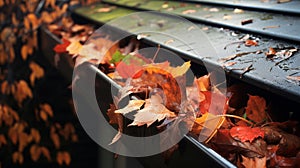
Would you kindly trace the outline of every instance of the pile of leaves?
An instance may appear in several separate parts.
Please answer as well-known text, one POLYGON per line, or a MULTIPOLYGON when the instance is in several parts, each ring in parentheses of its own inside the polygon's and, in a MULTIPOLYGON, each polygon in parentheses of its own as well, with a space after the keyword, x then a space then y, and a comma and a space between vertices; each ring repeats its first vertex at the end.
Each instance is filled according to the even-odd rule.
MULTIPOLYGON (((111 124, 118 126, 119 133, 112 140, 111 145, 115 143, 122 138, 120 133, 129 127, 153 126, 160 130, 171 124, 182 115, 192 114, 194 117, 194 122, 192 126, 188 128, 191 135, 207 144, 213 149, 239 167, 293 167, 298 166, 300 157, 300 151, 299 125, 296 121, 274 122, 269 114, 267 101, 262 96, 248 94, 242 91, 244 87, 234 85, 229 87, 227 91, 216 84, 211 84, 211 78, 215 78, 213 73, 202 76, 194 79, 194 83, 190 86, 186 86, 185 76, 190 67, 190 62, 186 62, 179 66, 172 66, 170 62, 166 62, 154 63, 155 56, 151 59, 145 57, 138 53, 137 49, 131 46, 139 46, 135 44, 130 44, 131 47, 120 48, 118 43, 114 43, 106 37, 99 38, 97 43, 93 42, 82 45, 78 42, 65 42, 55 48, 61 47, 72 56, 79 60, 79 64, 85 62, 106 64, 104 71, 122 87, 114 99, 114 101, 107 113, 111 124), (90 55, 95 49, 99 51, 99 47, 102 47, 102 52, 98 52, 98 55, 90 55), (130 123, 124 126, 124 121, 129 116, 134 116, 130 119, 130 123)), ((185 119, 179 122, 187 122, 185 119)))

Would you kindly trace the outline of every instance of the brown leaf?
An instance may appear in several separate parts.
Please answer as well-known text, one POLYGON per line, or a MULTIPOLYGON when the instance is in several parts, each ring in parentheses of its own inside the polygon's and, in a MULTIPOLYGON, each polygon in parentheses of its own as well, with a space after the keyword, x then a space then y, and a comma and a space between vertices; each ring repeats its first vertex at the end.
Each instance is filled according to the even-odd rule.
POLYGON ((51 161, 51 157, 50 152, 48 149, 49 148, 44 147, 40 147, 41 152, 46 158, 49 162, 51 161))
POLYGON ((270 47, 268 52, 266 53, 265 54, 267 58, 271 58, 277 55, 275 54, 277 53, 275 49, 271 47, 270 47))
POLYGON ((118 124, 118 122, 117 115, 119 114, 115 114, 115 112, 116 108, 114 104, 110 104, 110 107, 107 111, 107 115, 109 118, 109 123, 112 124, 118 124))
POLYGON ((0 134, 0 147, 1 149, 2 145, 6 145, 7 143, 5 136, 2 134, 0 134))
POLYGON ((50 105, 46 103, 45 104, 41 104, 40 107, 41 111, 42 111, 46 112, 44 113, 51 117, 53 117, 53 111, 50 105))
POLYGON ((38 130, 34 128, 31 128, 30 133, 31 136, 35 142, 35 143, 39 143, 41 138, 40 134, 38 130))
POLYGON ((257 96, 255 96, 249 95, 249 99, 247 103, 246 111, 245 112, 248 118, 258 124, 263 122, 266 121, 267 117, 266 111, 266 102, 264 98, 257 96))
POLYGON ((252 158, 246 157, 242 155, 241 154, 242 158, 242 163, 240 163, 244 166, 246 167, 244 168, 266 168, 266 164, 267 160, 266 157, 259 158, 257 157, 252 158))
POLYGON ((19 133, 18 134, 19 146, 18 151, 23 152, 24 148, 29 144, 31 140, 29 135, 27 133, 21 132, 19 133))
POLYGON ((28 49, 27 45, 23 45, 21 49, 21 55, 23 60, 26 60, 28 55, 28 49))

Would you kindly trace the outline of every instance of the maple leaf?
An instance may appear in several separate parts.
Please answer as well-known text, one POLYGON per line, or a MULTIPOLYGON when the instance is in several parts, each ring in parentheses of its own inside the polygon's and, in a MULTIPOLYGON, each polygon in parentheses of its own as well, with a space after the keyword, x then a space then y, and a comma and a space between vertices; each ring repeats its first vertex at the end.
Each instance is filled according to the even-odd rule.
POLYGON ((115 110, 115 113, 119 113, 125 115, 128 113, 135 111, 140 109, 145 102, 144 100, 130 100, 128 104, 128 105, 121 109, 115 110))
POLYGON ((264 131, 262 130, 258 127, 253 128, 244 126, 237 126, 230 129, 230 134, 233 138, 238 140, 242 142, 244 142, 249 141, 250 143, 254 140, 259 137, 264 138, 264 131))
POLYGON ((205 91, 209 91, 210 89, 210 74, 206 75, 205 75, 197 79, 195 79, 195 82, 200 92, 205 91))
POLYGON ((163 69, 155 67, 156 66, 149 65, 149 67, 145 67, 139 71, 134 75, 132 80, 130 81, 130 85, 137 89, 150 91, 154 89, 161 90, 163 91, 164 96, 164 100, 166 103, 166 107, 170 110, 175 112, 179 112, 181 102, 181 98, 186 95, 185 91, 187 90, 185 88, 181 88, 180 86, 184 87, 186 83, 179 84, 175 78, 169 73, 163 69))
POLYGON ((229 101, 227 97, 223 94, 218 92, 204 91, 200 93, 203 93, 205 97, 205 100, 201 101, 200 104, 200 112, 203 114, 208 113, 206 112, 216 115, 225 114, 228 108, 228 101, 229 101))
POLYGON ((79 54, 82 48, 82 44, 81 46, 80 42, 76 41, 71 42, 68 46, 67 45, 66 52, 67 50, 69 54, 74 55, 79 54))
POLYGON ((176 115, 165 107, 162 103, 163 103, 163 99, 158 95, 153 95, 149 98, 151 99, 146 99, 145 106, 143 109, 136 111, 138 112, 134 115, 134 119, 132 123, 127 126, 141 126, 145 124, 148 126, 146 127, 148 127, 156 121, 160 121, 166 118, 169 118, 176 117, 176 115))
POLYGON ((64 38, 62 40, 62 44, 58 44, 54 47, 54 51, 59 54, 62 53, 67 53, 67 47, 72 43, 70 41, 64 38))
POLYGON ((263 122, 266 121, 267 117, 266 111, 266 102, 264 98, 257 96, 255 96, 249 95, 249 99, 247 103, 246 111, 245 112, 248 118, 258 124, 263 122))

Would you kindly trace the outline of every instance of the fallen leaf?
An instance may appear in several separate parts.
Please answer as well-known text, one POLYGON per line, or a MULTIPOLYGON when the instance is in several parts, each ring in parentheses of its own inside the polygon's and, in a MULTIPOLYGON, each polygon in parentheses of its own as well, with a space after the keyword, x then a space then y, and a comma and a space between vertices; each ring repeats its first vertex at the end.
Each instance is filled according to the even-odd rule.
POLYGON ((241 126, 235 126, 230 129, 230 134, 233 138, 242 142, 244 142, 249 141, 250 143, 257 138, 262 137, 260 138, 264 138, 264 131, 262 130, 258 127, 253 128, 249 127, 241 126))
POLYGON ((300 81, 300 76, 287 76, 287 79, 296 81, 300 81))
POLYGON ((195 79, 195 81, 200 92, 205 91, 209 91, 211 87, 209 86, 211 86, 210 81, 210 74, 206 75, 205 75, 199 78, 195 79))
POLYGON ((268 58, 272 58, 277 55, 275 54, 277 53, 275 49, 271 47, 270 47, 267 53, 265 53, 266 57, 268 58))
POLYGON ((236 8, 237 9, 234 9, 233 13, 238 14, 244 13, 244 10, 236 8))
POLYGON ((291 2, 291 0, 277 0, 277 3, 284 3, 291 2))
POLYGON ((182 14, 189 14, 196 13, 198 11, 191 9, 189 9, 184 11, 183 10, 182 14))
POLYGON ((256 124, 260 124, 267 120, 267 115, 265 109, 266 111, 266 102, 264 98, 259 96, 255 96, 249 95, 249 99, 247 103, 247 107, 244 109, 246 110, 245 112, 248 118, 256 123, 256 124))
POLYGON ((243 156, 244 155, 241 155, 242 159, 242 163, 240 163, 244 166, 246 167, 244 168, 266 168, 267 158, 265 157, 260 158, 258 157, 251 158, 243 156))
POLYGON ((247 47, 252 46, 258 46, 258 42, 255 40, 249 40, 249 39, 245 41, 245 46, 249 46, 247 47))
POLYGON ((51 134, 50 132, 50 137, 56 149, 59 149, 60 147, 60 139, 57 133, 53 132, 51 134))
POLYGON ((30 136, 32 137, 35 142, 35 143, 39 143, 41 139, 41 138, 40 134, 38 130, 34 128, 31 128, 30 132, 30 136))
POLYGON ((163 104, 163 99, 158 95, 153 95, 149 98, 151 99, 146 99, 145 107, 143 109, 136 111, 138 112, 134 115, 134 119, 132 123, 127 126, 141 126, 145 124, 148 126, 146 127, 148 127, 156 121, 161 121, 166 118, 170 118, 175 117, 177 116, 172 112, 167 109, 163 104))
POLYGON ((97 12, 104 13, 110 12, 112 9, 109 7, 104 7, 99 9, 98 8, 97 12))
POLYGON ((70 165, 71 161, 71 157, 69 153, 65 151, 60 151, 56 153, 58 154, 57 155, 56 159, 58 163, 60 166, 64 164, 64 163, 68 166, 70 165))
POLYGON ((58 44, 54 47, 54 51, 59 54, 62 53, 66 53, 67 51, 67 47, 72 43, 66 39, 63 38, 62 40, 62 44, 58 44))
POLYGON ((210 8, 209 11, 212 12, 219 12, 219 9, 217 8, 210 8))
POLYGON ((49 149, 45 147, 40 147, 41 152, 46 158, 49 162, 51 161, 51 157, 49 149))
POLYGON ((223 18, 223 20, 231 20, 232 18, 232 16, 228 15, 224 15, 223 18))
POLYGON ((121 109, 115 110, 115 113, 119 113, 125 115, 128 113, 138 110, 140 110, 140 109, 145 102, 144 100, 130 100, 128 104, 128 105, 121 109))
POLYGON ((68 51, 69 54, 74 55, 79 54, 81 49, 82 49, 82 45, 79 43, 81 42, 75 41, 73 42, 72 42, 67 46, 66 51, 68 51))

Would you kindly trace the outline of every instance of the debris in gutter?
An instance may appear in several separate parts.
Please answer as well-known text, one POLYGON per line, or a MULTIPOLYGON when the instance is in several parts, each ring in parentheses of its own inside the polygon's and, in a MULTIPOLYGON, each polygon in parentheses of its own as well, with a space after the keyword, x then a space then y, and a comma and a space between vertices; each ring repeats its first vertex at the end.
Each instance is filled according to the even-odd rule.
POLYGON ((242 20, 241 23, 241 25, 244 25, 253 23, 253 19, 245 19, 247 20, 242 20))

